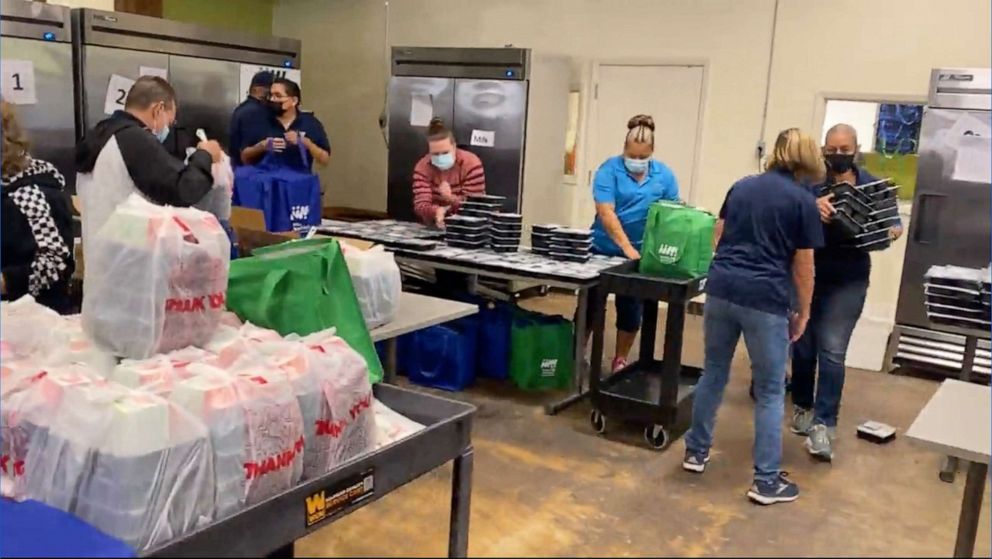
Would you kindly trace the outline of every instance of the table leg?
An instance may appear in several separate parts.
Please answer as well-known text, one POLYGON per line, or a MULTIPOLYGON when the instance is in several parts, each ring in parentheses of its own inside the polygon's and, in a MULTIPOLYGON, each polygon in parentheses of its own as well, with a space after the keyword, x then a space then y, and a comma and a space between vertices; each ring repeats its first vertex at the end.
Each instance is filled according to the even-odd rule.
POLYGON ((945 456, 941 465, 941 468, 939 472, 939 479, 947 483, 954 483, 959 464, 958 458, 950 456, 945 456))
POLYGON ((960 516, 957 537, 955 546, 954 557, 973 557, 975 542, 979 524, 985 487, 986 477, 988 473, 988 464, 972 462, 969 465, 960 516))
POLYGON ((385 340, 385 345, 386 361, 384 369, 384 382, 391 384, 395 384, 397 376, 397 354, 398 338, 395 337, 385 340))
POLYGON ((547 405, 545 412, 549 415, 554 415, 585 398, 588 393, 585 387, 586 383, 582 380, 589 375, 585 365, 585 347, 587 336, 587 322, 586 317, 588 309, 590 293, 590 288, 579 288, 577 296, 577 307, 574 328, 574 374, 573 383, 574 393, 561 401, 547 405))
POLYGON ((451 511, 449 527, 449 542, 448 557, 467 557, 473 468, 474 452, 472 448, 468 448, 453 461, 452 492, 451 511))

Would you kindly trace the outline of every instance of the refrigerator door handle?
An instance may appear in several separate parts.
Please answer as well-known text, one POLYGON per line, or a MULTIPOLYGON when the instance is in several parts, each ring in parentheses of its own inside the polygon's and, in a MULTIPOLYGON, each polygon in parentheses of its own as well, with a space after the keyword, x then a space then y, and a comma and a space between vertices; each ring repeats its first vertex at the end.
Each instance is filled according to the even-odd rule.
POLYGON ((920 195, 917 201, 917 208, 913 209, 918 213, 913 233, 913 241, 918 244, 929 245, 934 243, 939 237, 938 231, 940 224, 940 217, 942 212, 944 200, 948 197, 944 194, 936 194, 926 193, 920 195))

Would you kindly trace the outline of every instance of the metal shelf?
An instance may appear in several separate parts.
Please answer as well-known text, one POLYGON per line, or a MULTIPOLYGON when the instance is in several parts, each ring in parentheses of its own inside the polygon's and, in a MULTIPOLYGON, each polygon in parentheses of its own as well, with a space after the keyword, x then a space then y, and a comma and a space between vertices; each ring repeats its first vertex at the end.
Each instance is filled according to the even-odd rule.
POLYGON ((375 397, 394 410, 425 426, 424 430, 373 452, 349 461, 319 479, 311 480, 297 487, 147 553, 151 557, 248 557, 287 553, 295 541, 383 497, 392 491, 451 461, 454 465, 449 540, 449 557, 463 557, 467 554, 472 465, 471 427, 476 408, 471 405, 384 384, 374 386, 375 397))

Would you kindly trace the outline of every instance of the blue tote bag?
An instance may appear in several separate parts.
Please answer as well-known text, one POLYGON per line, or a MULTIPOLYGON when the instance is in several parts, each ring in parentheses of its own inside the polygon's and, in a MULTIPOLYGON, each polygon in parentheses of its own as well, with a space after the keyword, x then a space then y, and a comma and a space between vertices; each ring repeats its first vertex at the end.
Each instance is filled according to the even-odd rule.
MULTIPOLYGON (((271 142, 269 148, 261 162, 254 166, 244 165, 236 168, 234 174, 234 187, 233 204, 263 211, 267 231, 271 232, 304 231, 310 227, 320 224, 322 207, 319 177, 311 172, 286 165, 279 161, 278 154, 271 151, 271 142)), ((305 147, 300 141, 298 145, 304 165, 308 167, 308 159, 305 147)))

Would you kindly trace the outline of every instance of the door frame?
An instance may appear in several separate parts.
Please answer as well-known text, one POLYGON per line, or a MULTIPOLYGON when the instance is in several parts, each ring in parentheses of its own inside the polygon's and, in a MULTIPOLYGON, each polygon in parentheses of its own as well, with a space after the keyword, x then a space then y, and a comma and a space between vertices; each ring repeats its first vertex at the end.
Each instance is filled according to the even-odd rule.
MULTIPOLYGON (((585 105, 579 129, 579 137, 584 140, 579 150, 579 161, 576 162, 578 179, 576 187, 588 191, 592 185, 592 174, 599 162, 591 161, 593 145, 598 141, 597 128, 594 124, 598 116, 598 103, 597 92, 602 66, 702 67, 702 77, 699 104, 697 111, 697 122, 696 137, 689 181, 689 196, 686 202, 692 205, 699 197, 696 185, 700 166, 704 127, 709 86, 710 59, 702 57, 621 58, 592 59, 589 68, 589 78, 582 89, 585 105)), ((578 192, 573 199, 572 215, 574 224, 589 221, 592 217, 582 214, 582 194, 578 192)))

